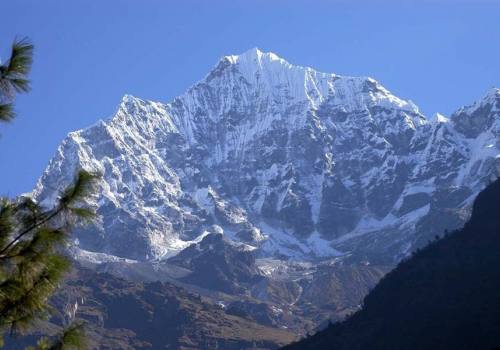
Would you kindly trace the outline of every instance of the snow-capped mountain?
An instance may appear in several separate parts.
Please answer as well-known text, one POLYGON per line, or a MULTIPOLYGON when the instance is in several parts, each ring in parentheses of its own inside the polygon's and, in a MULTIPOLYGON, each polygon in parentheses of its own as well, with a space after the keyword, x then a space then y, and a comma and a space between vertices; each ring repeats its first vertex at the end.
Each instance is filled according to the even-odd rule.
POLYGON ((454 229, 466 220, 473 199, 489 180, 500 175, 500 89, 493 89, 484 98, 470 106, 462 108, 448 118, 440 115, 427 119, 412 102, 398 98, 372 78, 338 76, 291 64, 275 55, 253 49, 241 55, 223 57, 209 74, 180 97, 167 104, 142 100, 128 95, 123 98, 115 115, 86 129, 70 133, 60 146, 34 191, 35 197, 49 205, 57 194, 54 190, 70 182, 76 169, 81 168, 102 173, 101 192, 96 200, 100 220, 96 225, 77 233, 80 249, 138 260, 154 260, 172 256, 211 233, 223 234, 243 250, 254 250, 260 257, 278 257, 308 260, 349 254, 357 259, 395 261, 446 229, 454 229))

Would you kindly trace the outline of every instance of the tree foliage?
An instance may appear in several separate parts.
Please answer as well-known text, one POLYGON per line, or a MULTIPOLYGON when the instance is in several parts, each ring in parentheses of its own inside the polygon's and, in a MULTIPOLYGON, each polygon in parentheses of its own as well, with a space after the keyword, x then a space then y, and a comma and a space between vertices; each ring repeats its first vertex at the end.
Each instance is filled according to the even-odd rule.
POLYGON ((27 38, 20 40, 15 40, 12 45, 10 57, 6 62, 0 65, 0 121, 11 121, 15 116, 13 105, 13 101, 15 97, 16 93, 28 92, 30 88, 29 80, 27 78, 28 73, 30 72, 33 58, 33 46, 27 38))
MULTIPOLYGON (((6 198, 0 198, 0 347, 3 346, 2 336, 7 332, 16 335, 30 327, 37 319, 48 316, 48 300, 55 291, 71 265, 64 249, 71 229, 77 224, 91 220, 95 213, 85 205, 85 200, 91 195, 95 188, 97 176, 81 169, 77 174, 73 183, 60 192, 54 203, 48 207, 42 206, 30 197, 26 196, 13 200, 6 198)), ((14 118, 13 102, 17 93, 27 92, 30 88, 27 76, 31 68, 33 53, 33 45, 26 39, 14 41, 9 59, 0 66, 0 121, 8 122, 14 118)), ((44 350, 64 350, 85 348, 82 325, 69 325, 56 339, 43 338, 31 349, 44 350)))

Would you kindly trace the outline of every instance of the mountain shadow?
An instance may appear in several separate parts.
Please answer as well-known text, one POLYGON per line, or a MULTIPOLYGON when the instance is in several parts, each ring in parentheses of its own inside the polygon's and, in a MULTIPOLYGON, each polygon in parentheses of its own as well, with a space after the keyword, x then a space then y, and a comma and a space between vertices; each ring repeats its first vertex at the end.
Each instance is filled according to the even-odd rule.
POLYGON ((283 350, 364 349, 492 349, 500 348, 500 179, 480 193, 474 204, 471 218, 463 228, 434 241, 425 248, 416 252, 383 278, 364 300, 363 308, 342 322, 334 324, 312 336, 283 348, 283 350))

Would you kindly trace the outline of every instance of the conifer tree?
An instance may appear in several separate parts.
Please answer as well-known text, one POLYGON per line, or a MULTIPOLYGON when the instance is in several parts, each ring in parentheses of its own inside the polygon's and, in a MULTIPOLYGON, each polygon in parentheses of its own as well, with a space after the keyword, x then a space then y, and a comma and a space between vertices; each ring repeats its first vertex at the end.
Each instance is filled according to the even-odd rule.
POLYGON ((33 45, 26 39, 14 41, 12 48, 10 57, 5 63, 0 65, 0 121, 9 121, 13 119, 15 115, 13 108, 13 102, 16 93, 28 92, 30 88, 27 76, 31 68, 33 56, 33 45))
MULTIPOLYGON (((88 172, 82 170, 77 173, 74 183, 61 191, 52 206, 48 208, 42 206, 31 198, 26 196, 16 199, 0 198, 0 348, 3 348, 3 336, 7 331, 15 335, 27 329, 37 320, 48 315, 48 300, 56 290, 70 266, 70 261, 63 251, 70 231, 75 224, 91 220, 94 215, 93 211, 85 206, 85 200, 94 192, 96 176, 88 172)), ((17 94, 30 91, 29 81, 27 77, 31 67, 33 54, 33 45, 26 39, 14 41, 9 59, 0 65, 0 121, 9 122, 15 117, 13 103, 17 94)), ((86 345, 82 327, 78 325, 70 325, 55 339, 42 338, 37 345, 28 349, 45 350, 85 349, 86 345)))

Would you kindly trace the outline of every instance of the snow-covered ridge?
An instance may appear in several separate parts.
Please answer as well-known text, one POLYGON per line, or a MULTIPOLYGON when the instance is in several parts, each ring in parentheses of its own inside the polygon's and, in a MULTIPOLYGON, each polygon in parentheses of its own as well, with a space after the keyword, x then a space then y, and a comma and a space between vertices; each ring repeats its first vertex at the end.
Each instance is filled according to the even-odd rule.
POLYGON ((482 98, 470 105, 461 107, 458 111, 453 114, 467 113, 471 114, 482 107, 489 105, 493 106, 492 111, 497 112, 500 110, 499 102, 500 100, 500 88, 491 88, 482 98))
POLYGON ((487 181, 500 174, 499 154, 500 144, 499 127, 500 90, 494 89, 473 105, 460 109, 449 118, 440 115, 427 119, 412 102, 398 98, 372 78, 338 76, 291 64, 274 54, 253 49, 241 55, 223 57, 210 73, 181 96, 167 104, 143 100, 129 95, 124 96, 114 116, 85 129, 70 133, 58 149, 34 191, 37 198, 48 203, 54 199, 56 188, 70 182, 75 169, 83 168, 103 174, 100 195, 92 201, 99 207, 100 220, 94 227, 78 233, 80 248, 135 260, 148 260, 168 257, 201 239, 215 227, 232 240, 246 245, 262 256, 307 260, 348 254, 362 258, 397 259, 446 228, 453 228, 465 219, 470 202, 487 181), (434 224, 439 219, 443 227, 434 224))

